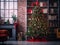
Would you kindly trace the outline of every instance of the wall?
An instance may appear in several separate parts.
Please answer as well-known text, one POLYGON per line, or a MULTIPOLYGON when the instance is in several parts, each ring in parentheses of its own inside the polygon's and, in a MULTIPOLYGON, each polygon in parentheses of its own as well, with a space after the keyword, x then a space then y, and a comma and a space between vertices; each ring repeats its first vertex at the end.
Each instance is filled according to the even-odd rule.
POLYGON ((26 0, 18 0, 18 20, 19 26, 18 33, 23 32, 23 36, 24 34, 27 30, 26 26, 27 28, 27 4, 26 6, 27 2, 26 0))

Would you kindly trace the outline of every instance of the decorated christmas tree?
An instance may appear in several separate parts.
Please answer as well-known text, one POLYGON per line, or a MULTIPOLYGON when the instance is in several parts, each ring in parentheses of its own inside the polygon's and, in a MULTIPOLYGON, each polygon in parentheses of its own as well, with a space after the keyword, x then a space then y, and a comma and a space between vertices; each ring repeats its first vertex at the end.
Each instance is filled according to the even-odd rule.
POLYGON ((47 27, 47 19, 45 19, 46 15, 41 14, 43 13, 40 7, 38 6, 34 6, 34 8, 32 10, 32 14, 30 22, 28 26, 27 35, 28 39, 29 37, 33 38, 38 39, 46 37, 47 27))

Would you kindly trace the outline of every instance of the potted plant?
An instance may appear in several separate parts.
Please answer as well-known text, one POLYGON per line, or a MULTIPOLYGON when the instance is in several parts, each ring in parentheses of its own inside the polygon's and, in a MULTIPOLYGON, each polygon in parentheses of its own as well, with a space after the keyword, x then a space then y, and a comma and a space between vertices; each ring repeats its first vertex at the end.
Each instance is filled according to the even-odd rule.
POLYGON ((14 21, 15 23, 17 19, 16 15, 12 15, 12 17, 14 21))
POLYGON ((12 15, 12 17, 14 21, 15 29, 17 24, 17 19, 16 15, 12 15))

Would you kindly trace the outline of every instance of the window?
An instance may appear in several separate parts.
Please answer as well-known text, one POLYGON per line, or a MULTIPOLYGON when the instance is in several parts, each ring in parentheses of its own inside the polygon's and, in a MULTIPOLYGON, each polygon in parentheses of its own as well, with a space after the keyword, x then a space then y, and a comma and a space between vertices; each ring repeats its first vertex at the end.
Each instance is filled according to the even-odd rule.
POLYGON ((12 25, 13 21, 12 15, 15 15, 17 18, 17 0, 0 0, 0 6, 1 4, 0 9, 0 16, 3 21, 4 19, 4 22, 7 22, 8 19, 11 23, 12 25))

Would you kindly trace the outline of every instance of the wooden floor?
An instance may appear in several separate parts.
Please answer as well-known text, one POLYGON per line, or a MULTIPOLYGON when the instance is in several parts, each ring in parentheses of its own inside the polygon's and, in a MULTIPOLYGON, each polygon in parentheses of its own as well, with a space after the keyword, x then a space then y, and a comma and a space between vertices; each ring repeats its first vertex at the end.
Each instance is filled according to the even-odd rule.
POLYGON ((0 45, 3 45, 1 44, 6 45, 60 45, 60 42, 55 41, 53 42, 33 42, 21 41, 6 41, 3 43, 4 42, 0 42, 0 45))

